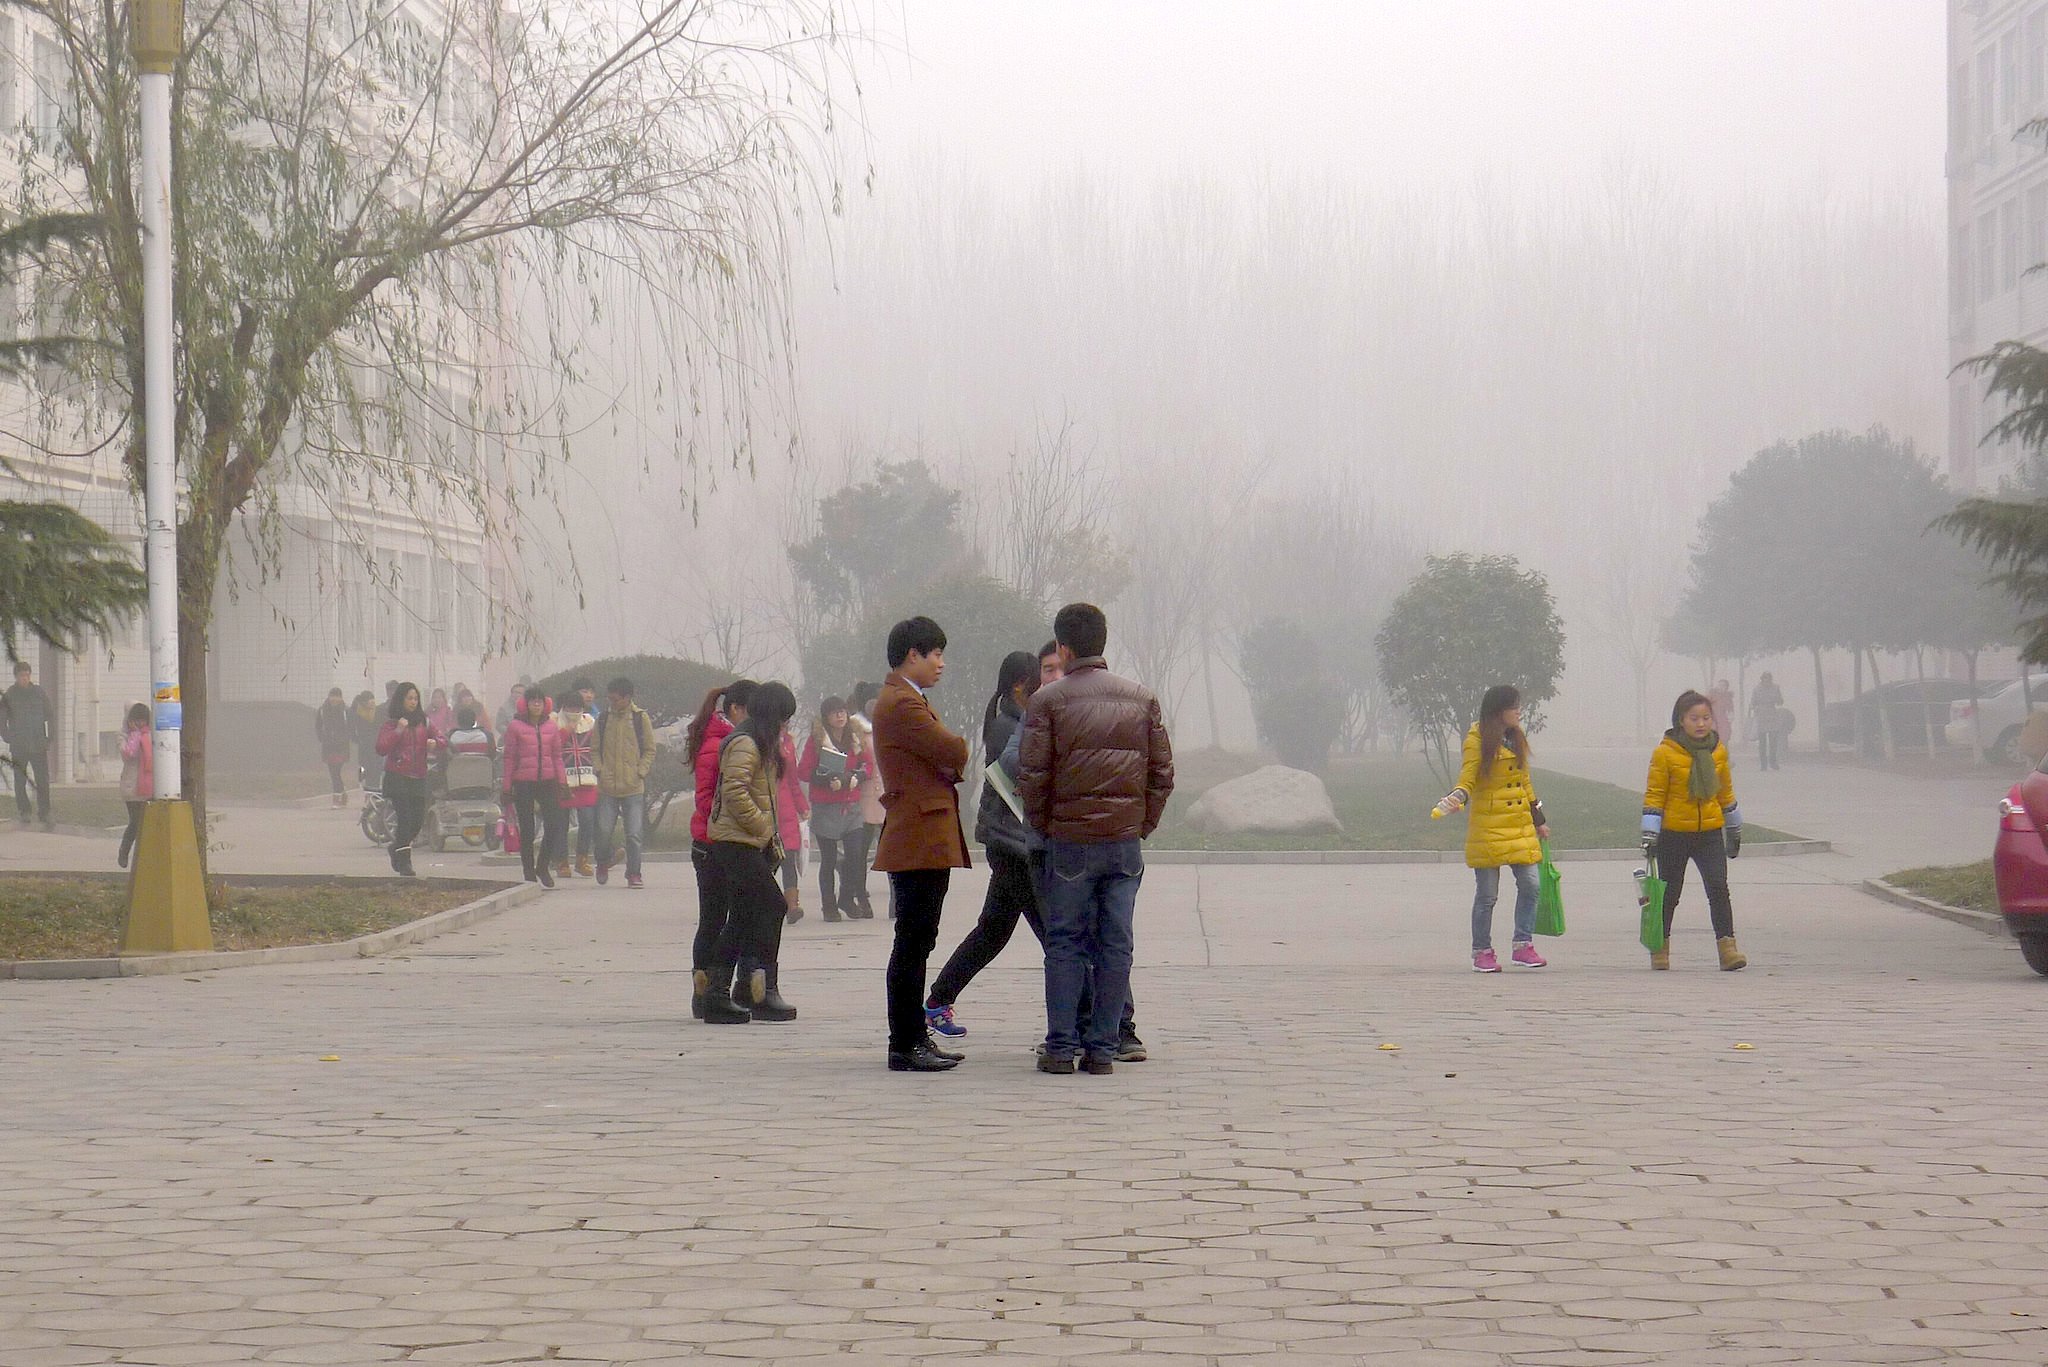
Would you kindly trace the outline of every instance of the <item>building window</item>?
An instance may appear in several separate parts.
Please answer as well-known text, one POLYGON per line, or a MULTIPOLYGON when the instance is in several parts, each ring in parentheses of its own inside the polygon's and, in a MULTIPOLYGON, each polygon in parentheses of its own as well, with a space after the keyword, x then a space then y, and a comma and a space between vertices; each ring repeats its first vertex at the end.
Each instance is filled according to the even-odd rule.
POLYGON ((425 652, 429 646, 429 620, 434 611, 426 556, 408 552, 405 556, 405 576, 400 588, 403 601, 406 626, 406 649, 415 652, 425 652))
POLYGON ((2002 291, 2009 291, 2016 287, 2019 268, 2020 244, 2019 203, 2018 199, 2009 199, 2000 208, 2000 265, 1999 282, 2002 291))
POLYGON ((2016 131, 2018 119, 2018 104, 2022 94, 2020 71, 2020 35, 2016 27, 2004 34, 1999 43, 2000 64, 1999 133, 2001 137, 2009 137, 2016 131))
POLYGON ((2048 11, 2037 9, 2026 18, 2025 29, 2024 86, 2025 116, 2030 119, 2040 116, 2044 96, 2048 96, 2048 86, 2043 85, 2048 79, 2048 11))
POLYGON ((11 18, 0 17, 0 128, 12 129, 18 116, 17 110, 18 70, 16 54, 14 25, 11 18))
POLYGON ((1997 248, 1998 244, 1996 214, 1990 211, 1980 215, 1976 226, 1978 253, 1976 265, 1978 303, 1989 302, 1996 295, 1998 278, 1997 267, 1997 248))
POLYGON ((34 88, 29 108, 29 127, 36 145, 45 152, 55 152, 60 145, 61 129, 68 115, 69 97, 69 79, 62 51, 53 40, 37 35, 32 43, 32 75, 34 88))
POLYGON ((1956 64, 1951 70, 1949 115, 1950 127, 1949 151, 1952 160, 1959 163, 1967 158, 1971 144, 1970 133, 1971 99, 1970 70, 1968 62, 1956 64))
POLYGON ((1951 291, 1952 309, 1958 313, 1966 312, 1973 303, 1971 276, 1973 246, 1970 225, 1962 224, 1954 228, 1951 252, 1951 291))
POLYGON ((1977 139, 1979 159, 1989 159, 1995 150, 1995 108, 1997 73, 1995 48, 1987 48, 1976 55, 1976 115, 1974 131, 1977 139))

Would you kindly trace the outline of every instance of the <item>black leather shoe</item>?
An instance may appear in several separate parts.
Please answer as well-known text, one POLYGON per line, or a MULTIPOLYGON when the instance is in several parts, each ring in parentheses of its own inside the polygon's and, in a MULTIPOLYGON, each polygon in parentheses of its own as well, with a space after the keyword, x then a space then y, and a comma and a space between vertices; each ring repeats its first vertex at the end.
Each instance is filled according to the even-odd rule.
POLYGON ((936 1072, 950 1070, 958 1065, 960 1058, 943 1056, 926 1044, 907 1052, 891 1051, 888 1055, 888 1067, 892 1071, 936 1072))
POLYGON ((949 1049, 936 1037, 928 1033, 927 1037, 926 1046, 930 1051, 940 1057, 957 1061, 964 1060, 967 1056, 963 1053, 949 1049))
POLYGON ((762 999, 749 1009, 754 1020, 769 1022, 786 1022, 796 1019, 798 1011, 785 1000, 777 990, 770 988, 764 994, 762 999))

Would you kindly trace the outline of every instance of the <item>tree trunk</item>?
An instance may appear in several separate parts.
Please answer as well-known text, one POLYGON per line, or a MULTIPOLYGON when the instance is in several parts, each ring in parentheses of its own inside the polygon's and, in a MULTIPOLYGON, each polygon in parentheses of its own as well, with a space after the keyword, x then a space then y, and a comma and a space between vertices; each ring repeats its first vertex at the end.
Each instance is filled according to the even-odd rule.
POLYGON ((1202 671, 1210 745, 1214 749, 1222 750, 1218 709, 1213 679, 1212 649, 1205 631, 1203 648, 1202 671))
MULTIPOLYGON (((1736 730, 1738 718, 1742 719, 1745 726, 1754 722, 1754 718, 1748 716, 1744 710, 1744 700, 1750 695, 1747 680, 1747 668, 1748 656, 1744 656, 1738 660, 1738 677, 1736 683, 1736 694, 1731 706, 1730 725, 1731 733, 1736 730)), ((1730 741, 1731 747, 1736 742, 1730 741)))
POLYGON ((188 520, 178 528, 178 567, 179 667, 183 726, 181 738, 182 794, 192 806, 202 880, 211 903, 214 888, 210 872, 210 844, 207 793, 207 742, 209 711, 208 649, 215 587, 220 566, 219 538, 211 537, 188 520))
POLYGON ((1863 678, 1863 650, 1861 646, 1852 646, 1852 694, 1851 707, 1853 752, 1859 760, 1864 756, 1866 731, 1862 698, 1864 693, 1863 678))
POLYGON ((1980 691, 1978 687, 1978 651, 1965 651, 1967 678, 1970 689, 1972 729, 1973 761, 1980 761, 1984 754, 1980 691))
POLYGON ((1876 650, 1872 648, 1868 652, 1872 678, 1872 689, 1875 696, 1879 738, 1883 755, 1888 765, 1895 765, 1897 761, 1896 740, 1888 703, 1882 692, 1883 680, 1876 650))
POLYGON ((1815 707, 1814 728, 1818 753, 1824 755, 1828 753, 1828 744, 1822 723, 1822 716, 1826 702, 1822 653, 1821 647, 1810 647, 1813 659, 1815 692, 1815 707))

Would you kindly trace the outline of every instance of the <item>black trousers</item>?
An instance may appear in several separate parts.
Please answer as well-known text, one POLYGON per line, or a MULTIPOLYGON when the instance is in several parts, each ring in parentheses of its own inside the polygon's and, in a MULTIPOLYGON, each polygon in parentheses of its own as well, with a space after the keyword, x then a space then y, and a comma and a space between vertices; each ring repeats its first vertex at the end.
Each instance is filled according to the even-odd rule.
POLYGON ((1037 887, 1027 858, 991 847, 987 851, 990 879, 979 919, 951 955, 933 983, 927 1001, 932 1006, 952 1006, 971 981, 1000 955, 1011 939, 1020 919, 1025 920, 1043 945, 1044 926, 1037 887))
POLYGON ((342 761, 327 761, 327 767, 330 777, 332 791, 333 795, 341 795, 344 791, 344 786, 342 770, 342 761))
POLYGON ((395 851, 410 848, 423 823, 426 805, 426 781, 422 778, 411 777, 387 772, 383 778, 383 794, 393 809, 393 831, 391 848, 395 851))
POLYGON ((865 911, 869 906, 867 879, 872 854, 881 827, 876 824, 864 824, 848 837, 848 843, 854 846, 856 852, 849 857, 847 866, 854 870, 850 882, 842 879, 842 905, 858 905, 865 911))
POLYGON ((1727 938, 1734 934, 1724 831, 1717 830, 1696 833, 1665 830, 1660 835, 1657 848, 1658 875, 1666 882, 1664 917, 1667 938, 1674 923, 1675 912, 1685 886, 1687 862, 1697 865, 1707 895, 1714 934, 1718 938, 1727 938))
POLYGON ((844 837, 834 840, 814 836, 818 849, 818 877, 822 909, 850 909, 865 897, 865 828, 858 828, 844 837))
POLYGON ((522 864, 528 872, 559 862, 564 847, 566 832, 566 812, 559 806, 559 784, 555 780, 514 781, 513 799, 520 836, 522 864), (535 840, 537 825, 542 839, 537 845, 535 840))
POLYGON ((727 926, 731 910, 731 895, 721 863, 712 857, 712 845, 707 842, 692 842, 692 861, 699 897, 698 922, 692 946, 692 963, 694 971, 710 967, 719 938, 727 926))
POLYGON ((19 818, 24 824, 30 820, 31 809, 28 790, 33 776, 36 818, 47 824, 51 819, 50 777, 48 757, 46 753, 17 753, 14 757, 14 790, 19 818))
POLYGON ((894 922, 894 941, 885 976, 889 1051, 901 1053, 916 1049, 927 1040, 924 1006, 928 959, 937 939, 943 905, 950 881, 950 868, 889 872, 894 922))
POLYGON ((125 805, 128 815, 128 821, 120 841, 118 859, 120 866, 126 867, 129 855, 136 844, 147 803, 143 801, 126 801, 125 805))
POLYGON ((776 877, 776 865, 771 864, 761 848, 737 842, 720 841, 710 845, 708 857, 715 865, 728 894, 728 915, 712 946, 708 964, 716 970, 772 966, 776 964, 786 904, 776 877))

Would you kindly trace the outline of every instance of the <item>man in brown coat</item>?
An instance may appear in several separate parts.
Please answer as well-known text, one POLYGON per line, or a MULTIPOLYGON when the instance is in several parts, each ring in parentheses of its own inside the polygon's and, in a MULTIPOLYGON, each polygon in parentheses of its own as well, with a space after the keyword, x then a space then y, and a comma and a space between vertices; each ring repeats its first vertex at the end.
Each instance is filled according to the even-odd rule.
POLYGON ((888 635, 887 654, 890 670, 873 711, 873 744, 884 784, 881 800, 885 813, 875 864, 890 880, 894 918, 894 942, 887 970, 888 1066, 892 1071, 944 1071, 965 1057, 937 1046, 927 1031, 924 1009, 928 958, 935 945, 951 870, 971 866, 960 818, 957 789, 969 760, 968 742, 945 727, 925 695, 944 674, 945 632, 928 616, 898 622, 888 635))
POLYGON ((1018 787, 1027 823, 1046 838, 1045 886, 1047 1037, 1038 1067, 1048 1073, 1073 1073, 1079 1053, 1088 1073, 1112 1073, 1133 958, 1135 901, 1143 873, 1142 843, 1160 823, 1174 783, 1173 759, 1160 705, 1150 690, 1106 670, 1107 620, 1099 607, 1083 603, 1064 606, 1055 617, 1055 636, 1066 675, 1033 696, 1023 723, 1018 787), (1088 1020, 1080 1020, 1080 1003, 1091 982, 1094 991, 1088 1020))

